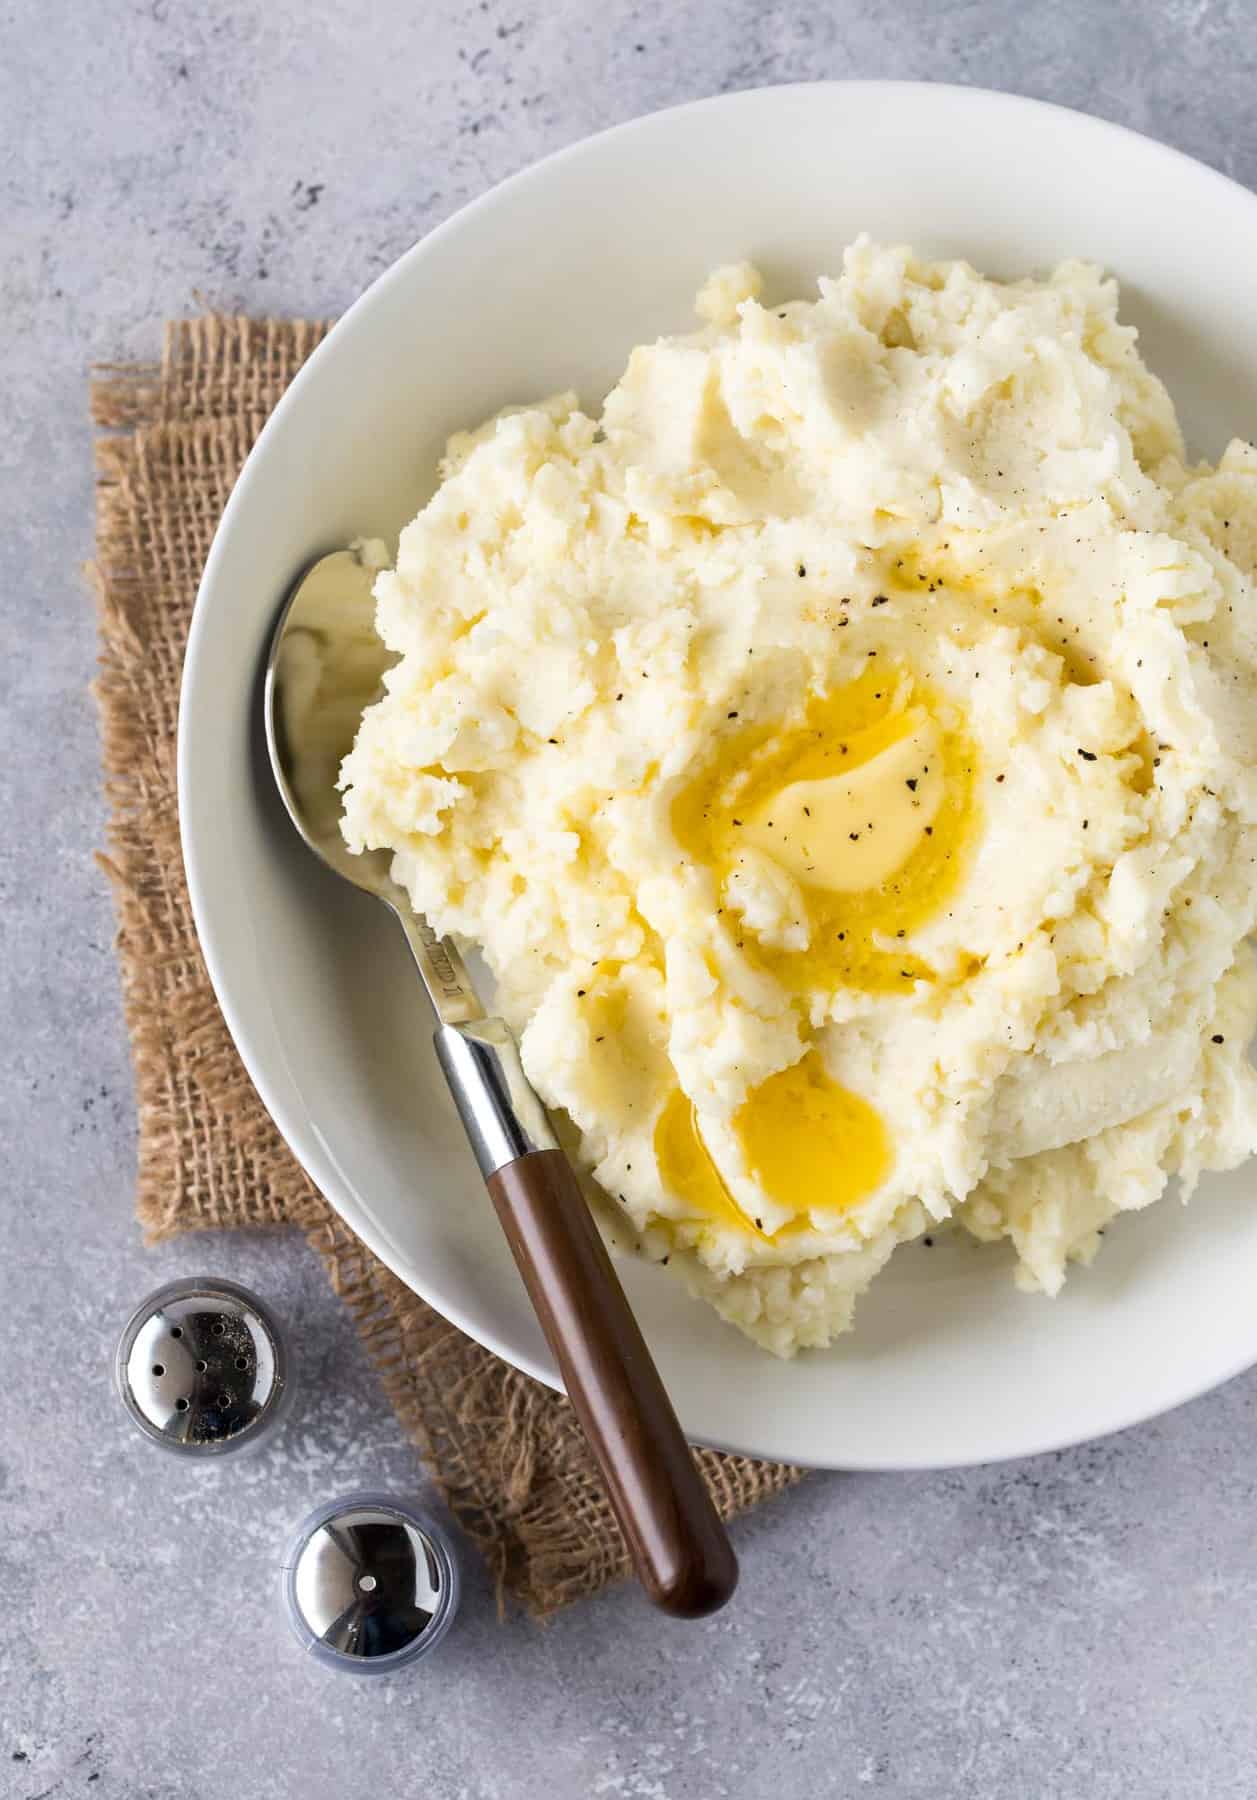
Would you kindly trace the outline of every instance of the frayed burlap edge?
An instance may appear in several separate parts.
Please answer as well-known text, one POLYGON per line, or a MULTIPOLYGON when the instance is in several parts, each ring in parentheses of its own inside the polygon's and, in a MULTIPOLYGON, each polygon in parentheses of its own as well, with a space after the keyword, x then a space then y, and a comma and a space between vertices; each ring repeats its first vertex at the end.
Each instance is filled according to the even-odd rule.
MULTIPOLYGON (((498 1585, 538 1617, 626 1575, 624 1548, 567 1402, 482 1350, 419 1300, 362 1246, 318 1194, 286 1148, 244 1072, 222 1020, 197 947, 182 865, 175 779, 177 705, 183 653, 195 592, 216 523, 252 442, 288 382, 328 329, 324 324, 210 316, 168 325, 161 365, 112 365, 95 370, 90 399, 97 436, 97 558, 92 572, 100 619, 99 701, 109 818, 108 853, 99 858, 113 885, 124 1004, 134 1060, 139 1128, 137 1215, 150 1242, 190 1229, 292 1225, 304 1230, 348 1308, 404 1429, 415 1442, 455 1516, 487 1560, 498 1585)), ((729 1518, 794 1482, 799 1470, 701 1450, 697 1456, 723 1515, 729 1518)))

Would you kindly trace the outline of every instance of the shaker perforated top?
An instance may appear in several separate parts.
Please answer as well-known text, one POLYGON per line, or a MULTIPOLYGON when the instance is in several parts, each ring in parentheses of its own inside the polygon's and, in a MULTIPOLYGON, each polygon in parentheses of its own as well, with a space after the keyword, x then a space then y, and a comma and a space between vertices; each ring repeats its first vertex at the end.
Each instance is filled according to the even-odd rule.
POLYGON ((239 1284, 213 1277, 196 1277, 170 1283, 147 1297, 133 1313, 122 1333, 115 1359, 115 1382, 129 1416, 144 1435, 161 1447, 185 1455, 219 1455, 254 1447, 281 1421, 291 1394, 291 1370, 283 1333, 272 1312, 260 1298, 239 1284))

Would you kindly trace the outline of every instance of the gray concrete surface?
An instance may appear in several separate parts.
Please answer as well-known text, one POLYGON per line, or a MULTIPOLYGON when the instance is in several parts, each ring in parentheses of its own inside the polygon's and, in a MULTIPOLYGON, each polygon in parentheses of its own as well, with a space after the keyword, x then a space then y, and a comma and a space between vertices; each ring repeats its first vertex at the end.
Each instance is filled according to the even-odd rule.
POLYGON ((663 1625, 628 1591, 573 1610, 543 1633, 518 1618, 500 1626, 474 1569, 462 1627, 420 1678, 362 1686, 305 1665, 285 1636, 273 1581, 277 1546, 306 1506, 348 1482, 423 1483, 344 1318, 303 1245, 285 1236, 179 1244, 146 1254, 129 1217, 134 1118, 106 891, 90 855, 102 837, 95 720, 87 695, 94 625, 75 567, 90 553, 91 483, 84 386, 90 360, 155 352, 162 318, 196 303, 321 314, 339 308, 418 235, 505 174, 607 122, 705 93, 801 77, 899 75, 1009 86, 1132 123, 1257 186, 1257 40, 1246 0, 1070 0, 1024 8, 1014 0, 845 0, 837 5, 714 0, 685 8, 632 0, 387 0, 143 0, 10 0, 0 8, 0 392, 0 629, 4 754, 0 774, 0 1138, 7 1172, 0 1303, 0 1796, 23 1800, 92 1793, 135 1800, 262 1800, 354 1794, 655 1800, 849 1795, 1214 1800, 1257 1794, 1257 1376, 1102 1446, 990 1471, 905 1478, 816 1478, 739 1529, 745 1586, 733 1610, 697 1629, 663 1625), (312 1380, 287 1440, 245 1466, 207 1474, 171 1465, 127 1434, 106 1384, 107 1351, 130 1304, 158 1280, 204 1264, 271 1293, 298 1331, 312 1380))

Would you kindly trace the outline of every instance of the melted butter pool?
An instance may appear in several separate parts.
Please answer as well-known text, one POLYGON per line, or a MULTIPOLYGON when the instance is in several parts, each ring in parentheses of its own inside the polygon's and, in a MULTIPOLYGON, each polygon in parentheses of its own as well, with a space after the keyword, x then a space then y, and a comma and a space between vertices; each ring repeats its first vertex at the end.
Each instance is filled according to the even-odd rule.
POLYGON ((810 1210, 844 1212, 878 1187, 889 1172, 892 1158, 886 1130, 874 1108, 830 1079, 817 1052, 811 1051, 794 1065, 775 1074, 751 1092, 734 1116, 733 1129, 749 1171, 770 1201, 800 1216, 769 1234, 735 1202, 703 1140, 695 1109, 680 1087, 673 1090, 657 1122, 654 1147, 661 1176, 670 1190, 684 1197, 699 1218, 747 1232, 768 1244, 807 1226, 810 1210))
POLYGON ((851 765, 851 745, 835 772, 799 777, 786 783, 776 794, 758 799, 743 822, 741 843, 760 849, 806 887, 834 893, 860 893, 880 886, 897 872, 932 831, 944 796, 943 755, 937 727, 920 707, 910 709, 902 716, 902 735, 851 765))
POLYGON ((800 996, 830 994, 845 986, 871 991, 905 990, 936 973, 924 960, 894 946, 939 912, 959 883, 976 829, 975 753, 959 718, 923 682, 872 658, 861 676, 830 694, 812 698, 800 723, 784 730, 753 726, 724 738, 710 761, 673 803, 672 825, 682 849, 713 872, 725 902, 729 878, 752 852, 769 857, 800 885, 809 940, 805 949, 788 949, 762 942, 726 908, 738 946, 800 996))

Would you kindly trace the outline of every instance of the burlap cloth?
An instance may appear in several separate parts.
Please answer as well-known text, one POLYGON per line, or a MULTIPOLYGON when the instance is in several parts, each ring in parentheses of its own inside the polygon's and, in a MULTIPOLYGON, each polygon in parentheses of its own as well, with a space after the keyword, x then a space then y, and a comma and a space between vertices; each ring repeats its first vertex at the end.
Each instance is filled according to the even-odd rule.
MULTIPOLYGON (((350 1311, 402 1426, 418 1447, 458 1520, 488 1560, 499 1587, 541 1616, 626 1574, 624 1547, 568 1404, 468 1340, 391 1275, 342 1224, 290 1155, 247 1078, 223 1023, 197 948, 180 854, 175 777, 176 715, 184 645, 196 588, 215 527, 244 458, 279 395, 329 327, 322 324, 208 317, 168 325, 161 366, 110 366, 97 370, 90 394, 97 437, 97 585, 102 641, 98 695, 102 713, 110 852, 103 860, 113 880, 124 1001, 134 1057, 139 1120, 137 1215, 150 1242, 190 1229, 291 1225, 304 1231, 350 1311)), ((731 1517, 798 1479, 794 1468, 700 1450, 697 1456, 723 1515, 731 1517)))

